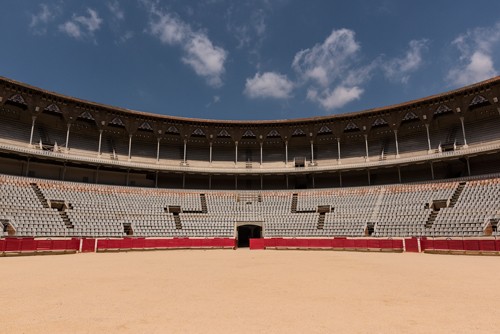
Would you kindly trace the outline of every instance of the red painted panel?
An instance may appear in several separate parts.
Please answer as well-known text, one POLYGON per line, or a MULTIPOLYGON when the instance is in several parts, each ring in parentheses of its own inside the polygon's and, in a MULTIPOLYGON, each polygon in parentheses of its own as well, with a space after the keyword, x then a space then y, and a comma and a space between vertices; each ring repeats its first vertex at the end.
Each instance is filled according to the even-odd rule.
POLYGON ((432 239, 422 238, 421 241, 421 250, 423 251, 429 249, 434 249, 434 241, 432 239))
POLYGON ((91 238, 86 238, 82 239, 82 252, 95 252, 95 239, 91 238))
POLYGON ((204 248, 210 248, 217 247, 221 242, 220 240, 216 239, 201 239, 201 247, 204 248))
POLYGON ((5 239, 0 239, 0 252, 4 252, 5 251, 5 247, 6 243, 5 239))
POLYGON ((264 239, 263 238, 265 247, 273 248, 276 247, 277 243, 277 238, 270 238, 268 239, 264 239))
POLYGON ((283 243, 285 247, 289 248, 293 248, 298 246, 297 245, 296 239, 283 239, 283 243))
POLYGON ((379 239, 378 242, 378 248, 389 249, 394 248, 394 241, 396 240, 388 239, 379 239))
POLYGON ((441 250, 448 250, 448 241, 446 240, 434 240, 434 249, 441 250))
POLYGON ((464 249, 467 250, 474 251, 478 251, 480 250, 479 245, 479 241, 477 240, 464 240, 464 249))
POLYGON ((356 248, 355 240, 353 239, 344 239, 344 248, 356 248))
POLYGON ((354 239, 354 244, 355 248, 368 248, 368 240, 366 239, 354 239))
POLYGON ((37 241, 31 238, 26 238, 28 239, 22 239, 21 244, 21 251, 35 251, 37 248, 37 241))
MULTIPOLYGON (((370 239, 368 240, 366 240, 366 242, 367 248, 371 248, 376 249, 381 248, 381 241, 390 241, 388 240, 370 239)), ((392 248, 392 244, 391 242, 389 247, 392 248)))
POLYGON ((132 241, 132 248, 135 249, 142 249, 147 248, 145 238, 134 238, 136 239, 131 239, 132 241))
POLYGON ((413 238, 409 239, 405 239, 405 244, 407 253, 408 252, 418 252, 418 239, 416 238, 413 238))
POLYGON ((332 240, 331 243, 332 248, 344 248, 346 243, 346 239, 342 238, 336 238, 332 240))
POLYGON ((236 239, 233 239, 228 238, 224 239, 224 247, 229 248, 235 248, 236 244, 236 239))
POLYGON ((20 251, 21 249, 22 239, 18 238, 8 238, 4 241, 6 241, 5 247, 5 251, 20 251))
MULTIPOLYGON (((496 240, 496 251, 500 251, 500 240, 496 240)), ((0 248, 1 250, 1 246, 0 248)))
POLYGON ((264 239, 252 239, 252 238, 248 241, 250 241, 250 249, 253 250, 261 250, 265 249, 265 243, 264 239))
POLYGON ((50 250, 70 250, 71 248, 71 240, 52 240, 50 247, 50 250))
POLYGON ((304 248, 309 248, 309 246, 310 240, 308 239, 296 239, 295 238, 297 247, 304 248))
POLYGON ((117 248, 122 248, 129 249, 133 248, 134 243, 134 239, 132 238, 125 238, 121 240, 121 246, 117 248))
POLYGON ((174 243, 174 239, 155 239, 154 242, 155 247, 160 248, 172 248, 174 243))
POLYGON ((453 250, 462 250, 464 249, 464 245, 462 240, 448 240, 448 249, 453 250))
POLYGON ((392 248, 398 250, 398 249, 401 250, 403 249, 403 240, 401 239, 393 239, 391 240, 392 242, 392 248))
POLYGON ((312 248, 331 248, 332 242, 331 244, 331 239, 310 239, 309 242, 309 247, 312 248))
POLYGON ((286 240, 282 238, 277 238, 276 241, 276 246, 279 247, 285 247, 286 245, 286 240))
POLYGON ((479 245, 480 250, 483 251, 495 251, 496 249, 495 240, 480 240, 479 245))
POLYGON ((52 248, 52 240, 37 240, 37 250, 51 250, 52 248))
POLYGON ((182 248, 189 248, 191 246, 191 242, 190 242, 189 238, 179 238, 177 241, 177 247, 182 248))

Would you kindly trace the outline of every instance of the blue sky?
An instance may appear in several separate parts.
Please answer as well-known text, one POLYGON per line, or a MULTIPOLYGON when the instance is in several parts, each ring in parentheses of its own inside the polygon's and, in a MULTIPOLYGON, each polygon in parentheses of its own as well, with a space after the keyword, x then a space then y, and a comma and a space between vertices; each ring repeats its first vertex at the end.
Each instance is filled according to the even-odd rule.
POLYGON ((0 22, 3 37, 0 55, 0 75, 64 94, 102 103, 143 111, 169 115, 215 119, 281 119, 318 116, 363 110, 406 101, 442 92, 489 78, 498 74, 500 51, 500 2, 492 0, 460 1, 412 1, 256 0, 252 1, 208 0, 203 1, 105 0, 84 1, 68 0, 42 1, 3 1, 0 22))

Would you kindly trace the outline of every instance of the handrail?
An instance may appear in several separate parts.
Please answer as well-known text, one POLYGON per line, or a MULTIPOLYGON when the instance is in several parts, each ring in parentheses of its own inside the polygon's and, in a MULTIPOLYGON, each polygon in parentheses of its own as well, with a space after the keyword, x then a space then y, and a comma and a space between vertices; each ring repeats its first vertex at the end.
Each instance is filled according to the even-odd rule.
POLYGON ((428 154, 426 150, 420 155, 408 157, 401 157, 396 159, 382 160, 377 161, 373 160, 349 164, 335 164, 322 166, 320 161, 316 164, 300 168, 296 168, 292 166, 286 167, 266 167, 264 162, 261 168, 255 169, 251 169, 231 167, 214 167, 207 164, 207 167, 202 167, 175 165, 166 165, 154 163, 146 163, 99 158, 93 158, 81 155, 74 155, 69 152, 63 152, 41 151, 37 149, 22 147, 0 143, 0 151, 14 152, 28 154, 31 156, 43 156, 66 161, 73 161, 84 162, 101 165, 116 166, 134 168, 148 170, 194 172, 207 173, 248 174, 278 174, 301 171, 314 172, 320 172, 344 170, 363 168, 380 167, 411 163, 417 162, 438 160, 445 158, 466 156, 470 154, 488 152, 500 150, 500 142, 488 145, 471 146, 454 151, 439 152, 428 154))

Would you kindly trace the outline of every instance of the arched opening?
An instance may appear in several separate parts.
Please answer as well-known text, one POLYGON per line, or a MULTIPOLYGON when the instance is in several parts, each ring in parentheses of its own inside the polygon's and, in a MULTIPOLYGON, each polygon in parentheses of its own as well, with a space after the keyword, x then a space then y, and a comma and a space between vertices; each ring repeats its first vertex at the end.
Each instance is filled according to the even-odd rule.
POLYGON ((254 225, 248 224, 246 225, 242 225, 237 227, 237 243, 238 247, 249 247, 249 240, 252 238, 261 238, 262 236, 262 227, 257 225, 254 225))

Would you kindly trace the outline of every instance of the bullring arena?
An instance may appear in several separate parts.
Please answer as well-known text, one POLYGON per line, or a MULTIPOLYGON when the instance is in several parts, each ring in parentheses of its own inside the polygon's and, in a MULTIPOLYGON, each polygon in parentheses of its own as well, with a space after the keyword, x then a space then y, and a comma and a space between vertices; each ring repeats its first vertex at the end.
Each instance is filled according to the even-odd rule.
POLYGON ((500 76, 461 89, 397 105, 347 114, 302 119, 267 121, 219 121, 162 116, 98 104, 54 93, 5 78, 0 78, 0 260, 4 281, 0 299, 5 333, 105 332, 146 333, 295 332, 388 332, 493 333, 500 324, 497 313, 500 297, 498 286, 500 243, 497 239, 500 216, 500 76), (43 254, 68 254, 61 256, 27 256, 43 254))

